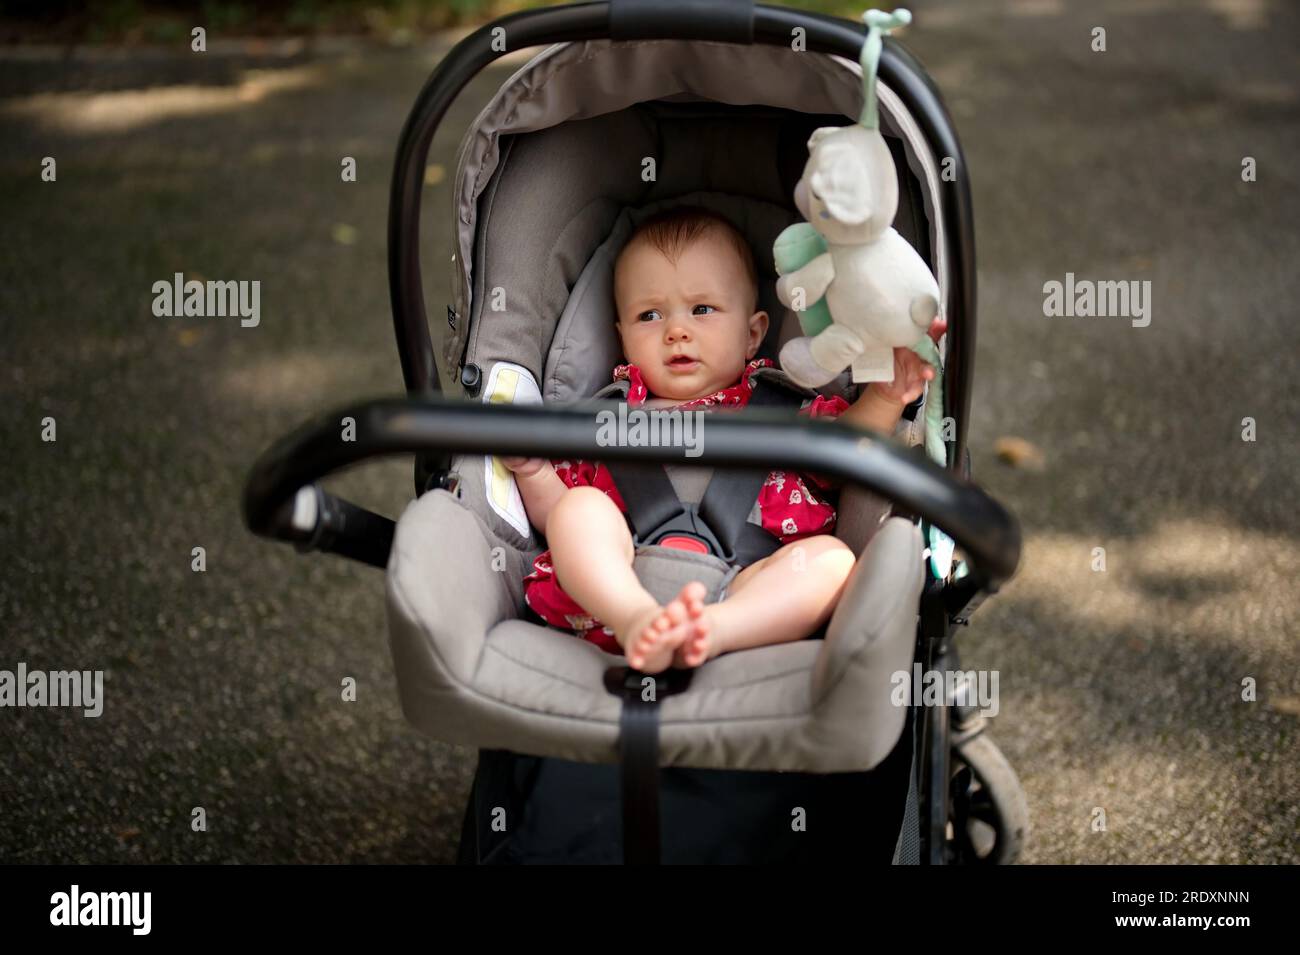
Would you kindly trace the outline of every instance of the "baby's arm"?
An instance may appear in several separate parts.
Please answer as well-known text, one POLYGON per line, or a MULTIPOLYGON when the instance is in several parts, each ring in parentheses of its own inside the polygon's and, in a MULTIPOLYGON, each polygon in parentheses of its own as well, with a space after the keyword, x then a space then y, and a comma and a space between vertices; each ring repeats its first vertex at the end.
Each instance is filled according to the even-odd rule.
MULTIPOLYGON (((895 348, 894 353, 895 376, 891 382, 873 382, 863 389, 858 398, 840 417, 859 426, 874 430, 885 435, 892 435, 904 408, 923 393, 926 382, 934 378, 936 370, 909 348, 895 348)), ((928 333, 937 342, 946 329, 946 321, 936 317, 928 333)))
POLYGON ((874 382, 863 389, 857 400, 841 415, 840 419, 888 436, 892 435, 908 402, 895 399, 886 393, 882 394, 879 388, 880 382, 874 382))
POLYGON ((502 461, 514 474, 528 517, 535 528, 545 536, 547 521, 552 509, 568 487, 557 474, 553 465, 547 460, 540 458, 503 457, 502 461))

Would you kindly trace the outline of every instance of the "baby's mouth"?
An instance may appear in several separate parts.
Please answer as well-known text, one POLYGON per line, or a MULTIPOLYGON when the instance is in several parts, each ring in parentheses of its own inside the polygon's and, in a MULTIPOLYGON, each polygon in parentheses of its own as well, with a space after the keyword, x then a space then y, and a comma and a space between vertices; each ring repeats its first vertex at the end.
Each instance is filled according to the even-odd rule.
POLYGON ((665 363, 671 370, 684 372, 693 370, 701 364, 698 360, 685 355, 676 355, 671 358, 665 363))

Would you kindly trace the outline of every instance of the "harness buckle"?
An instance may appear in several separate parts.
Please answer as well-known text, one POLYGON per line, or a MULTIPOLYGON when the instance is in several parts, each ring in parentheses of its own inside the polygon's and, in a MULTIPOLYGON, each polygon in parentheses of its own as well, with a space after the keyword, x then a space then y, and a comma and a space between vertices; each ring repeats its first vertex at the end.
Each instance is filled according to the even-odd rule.
POLYGON ((647 544, 703 554, 710 554, 730 564, 735 562, 735 554, 723 546, 716 536, 699 514, 697 504, 682 502, 680 512, 642 538, 634 536, 634 542, 638 545, 647 544))
POLYGON ((678 534, 672 534, 662 538, 657 542, 659 546, 705 554, 709 553, 709 548, 706 542, 694 537, 678 534))

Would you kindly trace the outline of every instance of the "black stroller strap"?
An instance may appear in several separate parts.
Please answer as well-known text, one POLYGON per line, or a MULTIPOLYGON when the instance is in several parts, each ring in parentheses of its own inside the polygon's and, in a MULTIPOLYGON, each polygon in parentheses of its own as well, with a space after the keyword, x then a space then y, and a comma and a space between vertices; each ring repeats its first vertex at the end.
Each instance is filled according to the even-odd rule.
MULTIPOLYGON (((766 480, 768 471, 726 470, 713 475, 698 506, 682 503, 663 466, 613 462, 606 465, 626 507, 637 545, 654 543, 673 532, 685 532, 704 540, 713 554, 729 563, 747 565, 772 553, 780 547, 779 539, 747 520, 766 480)), ((765 407, 798 406, 800 395, 778 385, 759 386, 763 379, 756 379, 748 406, 765 407)))
POLYGON ((658 758, 659 724, 658 703, 644 701, 634 692, 624 696, 620 721, 620 754, 622 762, 622 795, 625 865, 659 865, 661 851, 659 802, 660 788, 658 758))
POLYGON ((662 698, 687 690, 694 674, 693 670, 670 670, 651 676, 627 667, 613 667, 605 672, 605 688, 622 699, 619 748, 622 771, 621 793, 623 816, 624 865, 658 865, 661 860, 659 742, 659 705, 662 698), (652 689, 646 684, 652 680, 652 689))

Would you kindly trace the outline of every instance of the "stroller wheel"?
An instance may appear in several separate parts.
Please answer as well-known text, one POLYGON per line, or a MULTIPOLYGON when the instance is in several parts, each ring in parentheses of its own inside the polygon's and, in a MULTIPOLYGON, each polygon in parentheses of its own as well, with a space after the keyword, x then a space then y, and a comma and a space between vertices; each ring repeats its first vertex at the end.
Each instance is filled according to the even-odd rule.
POLYGON ((954 864, 981 865, 1004 865, 1014 863, 1020 855, 1029 825, 1027 800, 1018 778, 1007 760, 987 733, 981 733, 956 744, 952 752, 951 805, 948 827, 949 861, 954 864))

